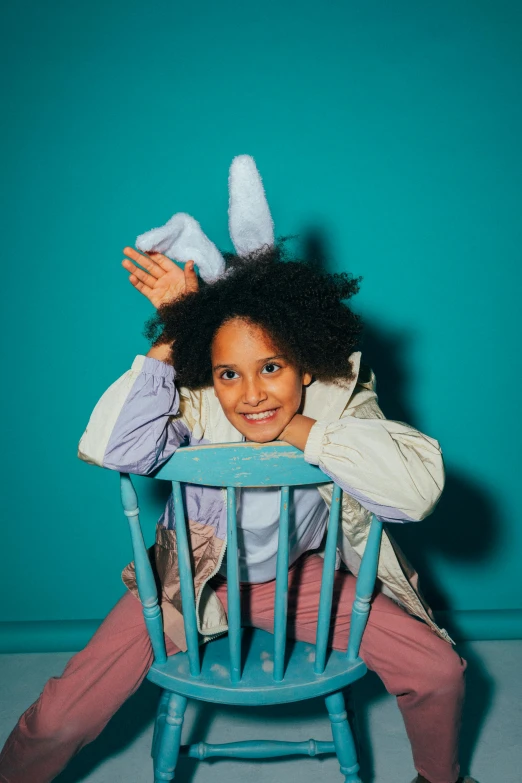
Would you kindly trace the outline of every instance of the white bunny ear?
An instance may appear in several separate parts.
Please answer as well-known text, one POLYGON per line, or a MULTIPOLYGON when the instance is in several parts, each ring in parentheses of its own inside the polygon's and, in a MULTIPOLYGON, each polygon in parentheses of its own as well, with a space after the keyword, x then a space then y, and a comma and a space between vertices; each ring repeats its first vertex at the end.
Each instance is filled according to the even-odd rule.
POLYGON ((234 246, 239 256, 246 255, 265 246, 274 246, 274 227, 261 179, 254 160, 250 155, 241 155, 234 158, 231 165, 229 175, 229 232, 234 246))
POLYGON ((218 249, 207 237, 196 220, 186 213, 176 213, 164 226, 153 229, 137 237, 136 242, 136 247, 143 252, 159 252, 174 260, 185 263, 190 260, 194 260, 198 267, 201 277, 207 282, 212 283, 225 272, 225 261, 218 249))

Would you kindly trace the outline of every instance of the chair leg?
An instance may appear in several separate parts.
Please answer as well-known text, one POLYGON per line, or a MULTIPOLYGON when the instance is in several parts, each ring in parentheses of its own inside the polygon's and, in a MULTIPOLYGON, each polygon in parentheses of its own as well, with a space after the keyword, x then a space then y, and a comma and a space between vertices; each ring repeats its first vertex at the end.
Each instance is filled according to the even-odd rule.
POLYGON ((360 761, 362 754, 360 739, 359 720, 354 697, 353 686, 349 686, 343 690, 349 725, 351 729, 354 741, 356 754, 357 759, 360 761))
POLYGON ((159 746, 167 712, 170 692, 166 690, 162 690, 159 701, 156 716, 152 744, 151 755, 153 759, 157 756, 159 746))
POLYGON ((154 783, 162 783, 173 780, 179 753, 184 716, 187 705, 187 699, 175 693, 169 693, 167 700, 167 709, 162 730, 158 740, 157 751, 154 757, 154 783))
POLYGON ((325 699, 326 706, 328 711, 332 729, 332 735, 337 757, 340 764, 340 771, 345 777, 345 783, 362 783, 358 775, 359 767, 353 736, 348 721, 343 694, 339 691, 328 696, 325 699))

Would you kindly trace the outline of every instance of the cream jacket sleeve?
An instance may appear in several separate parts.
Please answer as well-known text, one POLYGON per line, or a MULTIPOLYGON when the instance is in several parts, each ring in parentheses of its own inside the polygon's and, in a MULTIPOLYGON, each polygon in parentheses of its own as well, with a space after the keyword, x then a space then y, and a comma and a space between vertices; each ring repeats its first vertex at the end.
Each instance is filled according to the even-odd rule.
POLYGON ((181 444, 191 442, 192 434, 189 420, 179 414, 183 401, 175 384, 175 371, 173 367, 154 358, 139 355, 135 359, 131 368, 112 384, 102 396, 94 410, 79 444, 78 457, 86 462, 114 470, 144 475, 150 474, 167 461, 181 444))
POLYGON ((372 372, 372 381, 368 384, 358 385, 340 419, 332 422, 318 420, 312 427, 305 449, 305 458, 309 463, 317 465, 363 506, 384 522, 406 522, 422 520, 432 512, 440 497, 444 484, 444 464, 438 441, 401 422, 386 420, 379 406, 375 390, 375 377, 372 372))

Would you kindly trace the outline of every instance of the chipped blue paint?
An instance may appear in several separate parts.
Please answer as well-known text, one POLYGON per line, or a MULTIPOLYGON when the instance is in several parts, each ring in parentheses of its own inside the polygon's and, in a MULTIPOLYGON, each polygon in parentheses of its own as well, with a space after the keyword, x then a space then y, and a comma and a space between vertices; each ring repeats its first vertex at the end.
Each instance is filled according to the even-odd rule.
POLYGON ((178 449, 166 464, 155 474, 155 478, 219 487, 227 486, 240 487, 251 486, 278 487, 283 485, 296 486, 314 485, 332 482, 318 467, 305 462, 301 451, 283 442, 275 442, 268 444, 240 443, 200 446, 191 446, 178 449))

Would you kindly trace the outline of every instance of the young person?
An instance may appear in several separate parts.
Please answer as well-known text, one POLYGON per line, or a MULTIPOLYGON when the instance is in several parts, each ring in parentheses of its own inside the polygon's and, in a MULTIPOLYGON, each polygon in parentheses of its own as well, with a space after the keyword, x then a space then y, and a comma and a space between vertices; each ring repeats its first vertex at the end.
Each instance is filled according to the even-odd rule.
MULTIPOLYGON (((116 470, 147 475, 164 463, 181 444, 284 440, 303 451, 307 462, 317 464, 343 487, 343 516, 332 614, 333 648, 346 649, 355 579, 372 514, 389 523, 383 538, 379 568, 380 589, 374 597, 360 655, 398 701, 411 744, 418 783, 455 783, 459 779, 458 738, 466 663, 456 654, 445 631, 438 628, 418 591, 416 574, 399 552, 388 530, 395 524, 422 520, 434 509, 443 488, 444 471, 439 442, 404 423, 386 420, 378 405, 373 371, 361 364, 356 347, 362 324, 345 302, 358 290, 358 282, 347 275, 327 276, 305 263, 283 259, 277 247, 231 259, 228 272, 210 285, 199 285, 191 262, 182 270, 161 253, 141 254, 127 247, 125 265, 133 285, 159 309, 147 332, 155 342, 147 356, 137 356, 131 368, 107 390, 95 408, 79 446, 82 460, 116 470)), ((139 687, 153 659, 131 564, 122 574, 129 591, 116 605, 85 649, 72 658, 61 677, 50 679, 38 700, 23 714, 0 756, 1 783, 46 783, 55 777, 75 753, 97 736, 120 705, 139 687)), ((203 637, 226 631, 226 509, 219 489, 188 486, 186 500, 194 561, 199 631, 203 637)), ((278 506, 277 489, 242 490, 238 520, 241 530, 240 575, 244 623, 272 631, 278 506)), ((289 581, 289 625, 295 638, 314 643, 322 560, 317 552, 325 531, 331 487, 297 489, 292 497, 295 532, 291 543, 289 581)), ((162 588, 162 609, 168 655, 186 649, 177 574, 173 503, 170 498, 158 526, 154 560, 162 588)))

